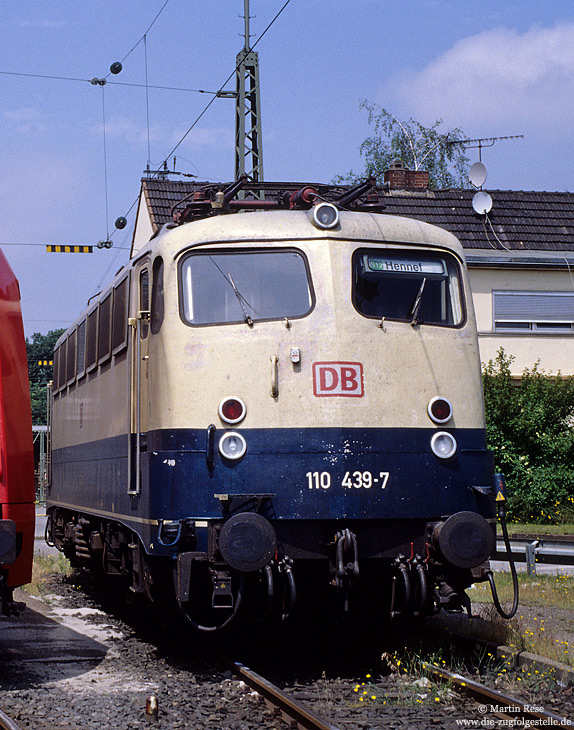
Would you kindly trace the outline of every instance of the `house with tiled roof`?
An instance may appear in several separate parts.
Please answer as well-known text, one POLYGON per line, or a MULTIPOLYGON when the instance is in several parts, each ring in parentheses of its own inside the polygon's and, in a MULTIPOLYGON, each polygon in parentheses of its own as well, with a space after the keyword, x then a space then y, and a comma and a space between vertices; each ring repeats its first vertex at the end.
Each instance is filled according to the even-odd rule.
MULTIPOLYGON (((493 359, 501 347, 514 358, 512 372, 518 376, 525 367, 532 367, 538 360, 545 371, 551 373, 574 374, 574 193, 500 190, 489 191, 493 206, 487 214, 476 213, 472 204, 476 190, 460 189, 428 189, 428 173, 397 168, 386 172, 384 186, 378 190, 382 213, 419 219, 446 229, 458 237, 464 248, 469 269, 478 326, 481 357, 483 362, 493 359)), ((133 254, 164 224, 172 221, 178 203, 207 184, 163 178, 143 178, 133 245, 133 254)), ((296 189, 303 185, 285 184, 286 189, 296 189)))

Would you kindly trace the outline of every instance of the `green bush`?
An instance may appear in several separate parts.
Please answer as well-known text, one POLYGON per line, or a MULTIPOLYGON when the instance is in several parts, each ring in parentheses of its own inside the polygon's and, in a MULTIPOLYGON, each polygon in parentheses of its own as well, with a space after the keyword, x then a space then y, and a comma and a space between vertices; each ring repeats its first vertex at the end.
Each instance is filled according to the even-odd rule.
POLYGON ((536 363, 532 369, 525 369, 519 381, 511 376, 510 367, 514 358, 501 349, 494 361, 490 359, 483 372, 488 447, 495 453, 496 470, 505 474, 508 491, 508 505, 510 518, 517 521, 554 523, 571 521, 574 517, 574 377, 548 376, 536 363))

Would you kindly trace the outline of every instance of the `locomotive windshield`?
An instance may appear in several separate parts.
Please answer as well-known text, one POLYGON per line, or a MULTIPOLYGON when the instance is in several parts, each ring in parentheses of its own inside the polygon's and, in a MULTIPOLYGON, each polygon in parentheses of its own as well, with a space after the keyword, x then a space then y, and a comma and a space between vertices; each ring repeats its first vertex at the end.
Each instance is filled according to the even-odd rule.
POLYGON ((353 303, 358 312, 366 317, 405 320, 411 323, 416 323, 450 326, 459 326, 463 319, 459 271, 458 266, 452 258, 446 255, 438 255, 425 252, 420 255, 407 251, 392 250, 368 251, 363 250, 355 253, 353 264, 353 303))
POLYGON ((305 258, 301 253, 291 250, 273 250, 269 251, 199 252, 188 255, 181 263, 181 309, 184 319, 192 325, 202 325, 245 322, 249 324, 256 320, 268 320, 303 317, 313 308, 313 296, 305 258))

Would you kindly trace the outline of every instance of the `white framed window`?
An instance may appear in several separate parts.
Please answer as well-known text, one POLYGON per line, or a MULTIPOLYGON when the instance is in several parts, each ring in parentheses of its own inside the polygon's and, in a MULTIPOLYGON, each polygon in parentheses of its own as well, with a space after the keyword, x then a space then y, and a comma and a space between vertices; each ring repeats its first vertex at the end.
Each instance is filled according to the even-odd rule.
POLYGON ((565 292, 553 291, 499 291, 493 290, 493 328, 495 332, 512 332, 563 333, 574 332, 574 291, 565 292))

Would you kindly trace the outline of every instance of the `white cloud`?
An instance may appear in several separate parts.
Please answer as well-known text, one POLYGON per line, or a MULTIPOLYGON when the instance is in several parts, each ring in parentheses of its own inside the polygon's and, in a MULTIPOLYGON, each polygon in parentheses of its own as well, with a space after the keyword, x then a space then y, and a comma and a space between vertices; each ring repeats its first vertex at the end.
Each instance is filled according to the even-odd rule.
MULTIPOLYGON (((191 149, 208 148, 215 148, 217 149, 234 147, 234 134, 230 129, 218 128, 199 128, 191 131, 186 137, 184 141, 184 146, 191 149)), ((175 132, 172 137, 172 142, 176 145, 186 132, 182 131, 180 132, 175 132)))
MULTIPOLYGON (((139 145, 147 143, 148 135, 148 131, 146 127, 127 117, 112 117, 106 121, 105 129, 107 138, 112 139, 117 139, 126 142, 139 145)), ((155 126, 151 126, 149 132, 149 137, 150 141, 161 141, 165 140, 165 135, 159 127, 155 126)), ((97 137, 101 137, 103 133, 103 123, 91 126, 90 132, 97 137)))
POLYGON ((519 133, 521 124, 536 128, 548 128, 550 132, 560 124, 564 129, 571 127, 572 99, 574 95, 574 23, 563 23, 551 28, 534 27, 522 34, 506 28, 499 28, 472 36, 459 42, 421 71, 409 73, 388 85, 386 92, 393 91, 401 100, 400 104, 409 115, 428 122, 442 116, 448 124, 462 127, 498 123, 512 123, 511 133, 519 133))
POLYGON ((14 131, 20 133, 37 133, 47 129, 38 110, 30 107, 22 107, 22 108, 6 110, 2 111, 2 118, 5 120, 7 128, 8 126, 14 131))

